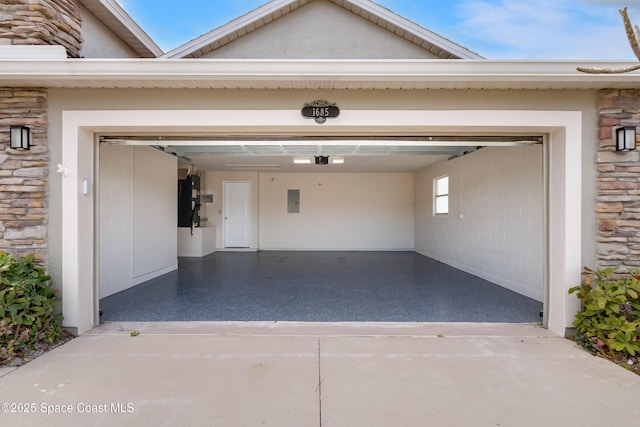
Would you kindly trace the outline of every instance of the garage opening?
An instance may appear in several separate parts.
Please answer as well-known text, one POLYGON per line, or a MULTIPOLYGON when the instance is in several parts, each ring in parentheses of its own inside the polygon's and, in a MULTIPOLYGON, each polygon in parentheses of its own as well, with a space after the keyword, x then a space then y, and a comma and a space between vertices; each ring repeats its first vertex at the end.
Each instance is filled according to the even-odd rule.
POLYGON ((543 135, 340 137, 227 137, 133 136, 112 135, 100 137, 99 172, 100 307, 103 321, 221 320, 316 321, 431 321, 540 322, 545 295, 543 135), (198 178, 199 186, 193 195, 195 227, 178 227, 178 182, 186 176, 198 178))

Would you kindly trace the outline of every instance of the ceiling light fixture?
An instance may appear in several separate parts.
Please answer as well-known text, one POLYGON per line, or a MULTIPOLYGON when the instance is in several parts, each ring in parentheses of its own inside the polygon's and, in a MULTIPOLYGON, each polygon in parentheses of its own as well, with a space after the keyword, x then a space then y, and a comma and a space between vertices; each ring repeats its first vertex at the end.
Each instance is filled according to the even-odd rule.
POLYGON ((311 158, 307 157, 300 157, 298 158, 294 158, 293 161, 294 164, 311 164, 311 158))
POLYGON ((250 164, 225 164, 224 166, 229 168, 236 169, 276 169, 280 168, 280 165, 276 164, 252 164, 248 163, 250 164))

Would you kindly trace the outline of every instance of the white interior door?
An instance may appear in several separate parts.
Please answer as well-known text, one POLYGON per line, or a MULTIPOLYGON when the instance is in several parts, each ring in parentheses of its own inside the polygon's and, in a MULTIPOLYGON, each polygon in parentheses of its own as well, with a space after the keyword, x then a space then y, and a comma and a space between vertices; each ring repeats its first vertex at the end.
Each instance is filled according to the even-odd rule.
POLYGON ((251 182, 224 182, 224 233, 225 247, 230 248, 249 248, 251 241, 251 182))

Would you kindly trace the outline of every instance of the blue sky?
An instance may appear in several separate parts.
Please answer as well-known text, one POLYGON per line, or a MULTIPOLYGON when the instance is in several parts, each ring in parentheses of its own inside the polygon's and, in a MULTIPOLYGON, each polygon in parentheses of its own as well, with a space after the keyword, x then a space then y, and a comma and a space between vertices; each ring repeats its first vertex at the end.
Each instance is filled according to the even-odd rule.
MULTIPOLYGON (((572 59, 635 60, 634 56, 627 42, 618 9, 628 5, 632 23, 640 25, 640 0, 619 1, 615 0, 376 0, 377 3, 401 15, 490 59, 572 59)), ((117 0, 163 50, 168 51, 263 4, 267 0, 117 0)))

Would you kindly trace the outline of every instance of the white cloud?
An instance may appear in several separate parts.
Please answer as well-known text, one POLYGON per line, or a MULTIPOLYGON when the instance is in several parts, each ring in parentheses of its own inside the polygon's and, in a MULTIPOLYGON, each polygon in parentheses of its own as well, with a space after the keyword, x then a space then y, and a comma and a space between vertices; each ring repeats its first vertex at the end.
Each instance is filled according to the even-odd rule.
MULTIPOLYGON (((463 0, 456 9, 459 27, 454 30, 464 36, 456 38, 460 43, 473 46, 489 59, 509 58, 530 59, 568 59, 593 60, 598 59, 629 60, 635 59, 626 39, 621 19, 616 10, 621 7, 616 1, 593 0, 463 0)), ((640 5, 640 0, 631 0, 631 5, 640 5)), ((640 22, 640 16, 635 20, 640 22)))

